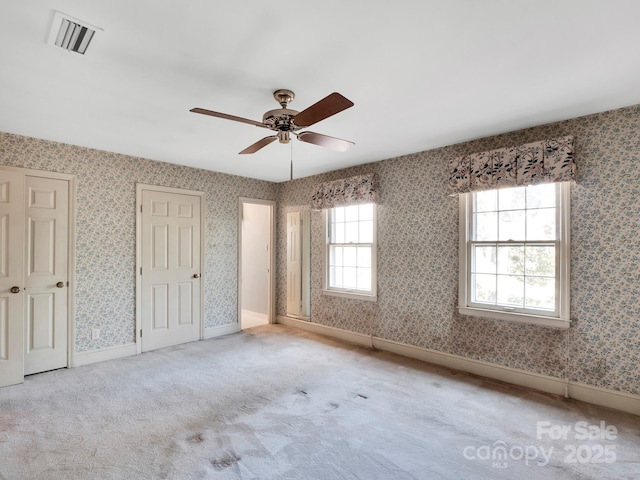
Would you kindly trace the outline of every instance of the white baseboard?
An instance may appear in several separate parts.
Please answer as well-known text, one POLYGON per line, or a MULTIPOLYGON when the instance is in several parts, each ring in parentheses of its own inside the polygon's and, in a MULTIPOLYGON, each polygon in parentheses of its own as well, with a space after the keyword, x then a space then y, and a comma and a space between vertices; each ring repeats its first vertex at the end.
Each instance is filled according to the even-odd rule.
POLYGON ((276 323, 295 327, 311 332, 336 338, 365 347, 371 347, 453 369, 470 373, 545 392, 564 396, 589 403, 619 410, 636 415, 640 415, 640 396, 602 388, 545 375, 538 374, 518 369, 507 367, 402 343, 348 331, 279 315, 276 323))
POLYGON ((240 319, 241 329, 245 329, 268 324, 269 322, 269 315, 261 313, 244 309, 242 309, 240 319))
POLYGON ((370 336, 336 328, 290 317, 277 315, 277 323, 295 327, 315 333, 332 337, 362 346, 368 347, 372 346, 370 336))
POLYGON ((137 354, 137 348, 135 343, 125 345, 107 348, 93 351, 77 353, 73 354, 71 361, 70 367, 77 367, 103 361, 120 358, 137 354))
MULTIPOLYGON (((131 343, 126 345, 107 348, 93 351, 77 353, 72 355, 70 366, 72 368, 103 361, 125 357, 138 354, 136 343, 131 343)), ((209 328, 205 329, 203 338, 206 339, 239 332, 240 327, 238 323, 209 328)))
POLYGON ((207 339, 221 336, 239 332, 240 330, 240 326, 238 323, 225 325, 208 328, 205 328, 204 335, 203 339, 207 339))

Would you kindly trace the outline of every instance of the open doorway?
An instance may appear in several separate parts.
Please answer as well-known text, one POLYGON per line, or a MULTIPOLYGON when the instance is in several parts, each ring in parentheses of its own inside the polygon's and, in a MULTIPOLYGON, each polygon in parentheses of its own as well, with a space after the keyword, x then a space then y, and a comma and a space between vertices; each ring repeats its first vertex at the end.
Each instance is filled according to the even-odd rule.
POLYGON ((275 259, 273 250, 274 240, 274 231, 273 224, 275 203, 270 201, 240 198, 239 251, 239 321, 241 330, 272 323, 274 301, 273 297, 274 271, 275 259))

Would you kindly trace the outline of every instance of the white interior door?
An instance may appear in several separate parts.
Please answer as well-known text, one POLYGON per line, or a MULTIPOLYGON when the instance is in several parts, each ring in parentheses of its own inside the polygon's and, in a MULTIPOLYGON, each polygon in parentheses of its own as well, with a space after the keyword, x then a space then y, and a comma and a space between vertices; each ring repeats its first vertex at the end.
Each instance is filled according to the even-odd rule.
POLYGON ((26 218, 25 233, 26 264, 24 284, 25 318, 25 375, 46 371, 67 366, 68 321, 67 289, 68 283, 68 243, 69 189, 67 181, 26 175, 25 180, 26 218))
POLYGON ((287 314, 299 316, 302 312, 302 280, 301 278, 302 266, 301 218, 301 212, 287 212, 287 314))
POLYGON ((69 270, 69 204, 70 180, 25 174, 25 172, 0 169, 0 386, 21 383, 26 375, 68 366, 68 294, 67 290, 69 270))
POLYGON ((200 280, 201 266, 201 196, 142 189, 141 238, 140 258, 141 264, 141 336, 142 352, 200 339, 201 295, 200 280))
POLYGON ((23 255, 15 252, 23 252, 24 224, 24 177, 22 173, 0 170, 0 386, 10 385, 23 382, 24 374, 24 329, 23 325, 24 299, 23 287, 24 269, 23 255))

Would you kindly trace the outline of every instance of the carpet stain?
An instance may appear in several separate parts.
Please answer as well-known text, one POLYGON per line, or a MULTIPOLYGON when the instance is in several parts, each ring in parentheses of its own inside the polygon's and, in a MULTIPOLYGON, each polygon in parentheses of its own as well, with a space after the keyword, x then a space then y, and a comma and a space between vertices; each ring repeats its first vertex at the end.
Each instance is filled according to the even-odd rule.
POLYGON ((191 443, 196 443, 194 444, 201 443, 204 441, 204 435, 201 433, 197 433, 187 438, 187 440, 191 443))
POLYGON ((222 457, 218 459, 211 459, 210 462, 213 467, 217 470, 222 470, 230 467, 238 463, 242 459, 236 453, 232 453, 222 457))
POLYGON ((297 389, 297 393, 301 393, 305 395, 307 395, 307 392, 306 391, 301 389, 297 389))
POLYGON ((365 399, 368 399, 368 397, 364 395, 360 394, 358 394, 358 397, 365 399))
POLYGON ((329 404, 331 407, 335 409, 339 407, 339 404, 334 402, 330 402, 329 404))
POLYGON ((10 431, 16 429, 16 425, 15 418, 18 416, 14 415, 4 414, 0 414, 0 432, 5 432, 10 431))

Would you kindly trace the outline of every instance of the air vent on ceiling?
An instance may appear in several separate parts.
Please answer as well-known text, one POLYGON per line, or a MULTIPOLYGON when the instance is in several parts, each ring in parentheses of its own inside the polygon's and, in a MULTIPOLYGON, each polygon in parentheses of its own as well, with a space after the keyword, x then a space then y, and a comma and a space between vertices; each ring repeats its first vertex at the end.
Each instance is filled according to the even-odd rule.
POLYGON ((69 51, 84 54, 91 41, 94 39, 96 33, 103 30, 88 23, 75 18, 58 11, 54 11, 53 21, 49 35, 48 44, 57 46, 69 51))

